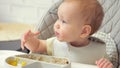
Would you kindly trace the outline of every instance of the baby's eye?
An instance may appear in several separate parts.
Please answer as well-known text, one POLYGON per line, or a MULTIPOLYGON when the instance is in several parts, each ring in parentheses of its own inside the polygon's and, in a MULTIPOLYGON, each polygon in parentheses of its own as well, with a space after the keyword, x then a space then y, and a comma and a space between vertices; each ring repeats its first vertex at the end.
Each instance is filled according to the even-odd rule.
POLYGON ((66 23, 63 19, 62 22, 62 23, 66 23))

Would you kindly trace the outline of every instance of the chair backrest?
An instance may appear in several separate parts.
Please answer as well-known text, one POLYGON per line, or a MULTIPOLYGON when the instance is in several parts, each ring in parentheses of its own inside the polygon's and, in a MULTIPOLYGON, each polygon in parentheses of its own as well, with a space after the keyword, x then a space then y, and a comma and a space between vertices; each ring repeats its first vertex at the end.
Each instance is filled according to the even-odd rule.
POLYGON ((116 46, 118 49, 118 54, 119 60, 118 58, 119 62, 119 66, 120 64, 120 0, 98 0, 101 4, 103 7, 105 14, 105 16, 102 24, 99 30, 100 31, 104 32, 105 33, 110 34, 110 35, 113 39, 115 42, 116 46))
MULTIPOLYGON (((110 35, 113 39, 114 40, 116 45, 118 49, 119 54, 118 52, 119 55, 120 53, 120 37, 119 39, 120 35, 120 0, 98 0, 103 7, 105 14, 105 16, 102 24, 99 30, 100 31, 105 33, 110 34, 110 35)), ((38 29, 39 32, 40 30, 41 34, 39 37, 39 38, 44 39, 46 39, 53 36, 54 35, 53 26, 53 25, 57 19, 57 9, 62 1, 63 0, 58 1, 60 2, 54 4, 48 11, 41 22, 40 23, 38 29)), ((119 58, 120 59, 120 55, 119 58)), ((118 61, 120 62, 120 60, 118 61)))
POLYGON ((57 19, 58 19, 57 12, 59 6, 62 2, 64 0, 60 0, 60 1, 54 4, 47 12, 43 17, 39 24, 37 24, 37 29, 36 27, 37 31, 40 31, 41 35, 40 33, 40 37, 39 35, 38 38, 45 39, 49 38, 53 36, 54 36, 53 26, 57 19))

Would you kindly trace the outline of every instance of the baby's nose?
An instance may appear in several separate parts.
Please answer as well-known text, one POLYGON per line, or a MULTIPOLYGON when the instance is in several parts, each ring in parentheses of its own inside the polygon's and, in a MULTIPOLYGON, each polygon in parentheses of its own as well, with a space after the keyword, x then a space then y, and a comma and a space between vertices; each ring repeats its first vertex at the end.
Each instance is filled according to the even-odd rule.
POLYGON ((60 26, 59 22, 56 22, 54 26, 55 26, 56 29, 59 29, 60 27, 60 26))

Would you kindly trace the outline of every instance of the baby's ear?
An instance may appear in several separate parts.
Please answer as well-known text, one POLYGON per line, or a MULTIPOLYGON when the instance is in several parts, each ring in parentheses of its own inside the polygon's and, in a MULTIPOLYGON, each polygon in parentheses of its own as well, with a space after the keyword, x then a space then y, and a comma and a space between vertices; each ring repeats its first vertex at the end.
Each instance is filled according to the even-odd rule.
POLYGON ((91 26, 89 25, 85 25, 82 27, 81 36, 80 34, 81 38, 85 38, 89 36, 91 32, 91 26))

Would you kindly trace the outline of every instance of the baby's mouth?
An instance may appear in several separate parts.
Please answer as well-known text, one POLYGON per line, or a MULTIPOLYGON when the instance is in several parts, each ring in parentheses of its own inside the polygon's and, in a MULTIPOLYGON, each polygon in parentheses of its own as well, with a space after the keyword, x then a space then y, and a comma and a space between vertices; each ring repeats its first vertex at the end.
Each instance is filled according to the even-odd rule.
POLYGON ((59 34, 56 30, 55 32, 55 35, 58 36, 59 36, 59 34))

